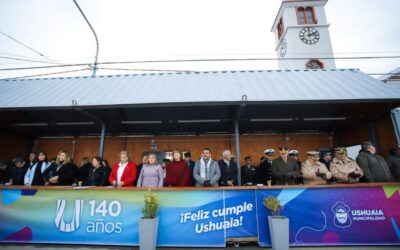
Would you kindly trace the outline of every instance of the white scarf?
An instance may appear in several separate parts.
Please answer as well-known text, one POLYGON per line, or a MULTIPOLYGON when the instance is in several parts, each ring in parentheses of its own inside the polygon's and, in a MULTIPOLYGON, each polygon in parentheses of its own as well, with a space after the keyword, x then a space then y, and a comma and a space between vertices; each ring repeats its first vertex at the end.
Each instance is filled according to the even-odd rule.
POLYGON ((201 158, 200 161, 200 177, 206 180, 207 174, 209 171, 210 165, 212 160, 213 159, 209 158, 207 164, 205 162, 203 158, 201 158))

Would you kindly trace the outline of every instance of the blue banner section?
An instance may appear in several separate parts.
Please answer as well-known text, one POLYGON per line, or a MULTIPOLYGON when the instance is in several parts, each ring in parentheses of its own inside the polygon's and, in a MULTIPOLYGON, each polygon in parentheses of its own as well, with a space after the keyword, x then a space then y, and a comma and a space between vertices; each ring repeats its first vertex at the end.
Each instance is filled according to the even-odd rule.
MULTIPOLYGON (((284 207, 282 215, 289 218, 289 241, 291 246, 337 245, 400 245, 400 186, 354 187, 349 186, 344 188, 305 188, 225 190, 221 189, 211 190, 207 189, 195 190, 154 190, 160 201, 159 211, 158 246, 202 247, 223 247, 227 238, 258 237, 259 246, 271 246, 268 221, 269 211, 263 204, 263 200, 269 196, 277 197, 284 207)), ((142 215, 144 192, 140 190, 67 190, 45 189, 29 191, 17 189, 0 189, 0 242, 69 244, 118 245, 134 246, 139 244, 138 224, 142 215)))
POLYGON ((260 246, 271 246, 268 218, 271 214, 263 204, 263 200, 269 196, 277 197, 284 207, 282 215, 289 218, 289 243, 293 246, 334 245, 400 245, 400 237, 397 232, 400 221, 400 196, 398 191, 399 187, 373 187, 325 188, 311 188, 307 189, 295 188, 268 190, 256 190, 257 203, 258 237, 260 246))
POLYGON ((231 226, 226 230, 226 238, 256 237, 257 233, 256 209, 255 198, 255 190, 224 190, 225 204, 225 220, 229 222, 231 226))

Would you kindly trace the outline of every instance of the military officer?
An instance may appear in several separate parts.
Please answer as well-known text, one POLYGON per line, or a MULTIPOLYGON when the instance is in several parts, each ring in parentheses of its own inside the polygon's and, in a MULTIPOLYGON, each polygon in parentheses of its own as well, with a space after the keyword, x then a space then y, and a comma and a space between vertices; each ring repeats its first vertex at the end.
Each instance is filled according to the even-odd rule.
POLYGON ((288 157, 288 148, 286 147, 280 147, 279 150, 280 157, 273 161, 271 169, 272 173, 272 184, 275 185, 294 185, 299 184, 297 178, 300 174, 300 171, 297 165, 297 162, 292 158, 288 157))
POLYGON ((260 165, 256 170, 256 174, 257 184, 270 185, 272 181, 272 177, 271 168, 274 156, 275 150, 270 148, 264 151, 264 159, 260 164, 260 165))
POLYGON ((338 147, 334 149, 335 157, 332 161, 330 165, 330 170, 332 174, 333 178, 339 182, 350 183, 355 183, 359 182, 359 179, 363 176, 363 172, 361 168, 357 165, 356 161, 353 160, 347 157, 347 152, 346 148, 342 147, 338 147))
POLYGON ((331 179, 332 175, 327 168, 323 163, 319 162, 319 152, 315 151, 311 151, 307 152, 307 159, 306 161, 302 163, 301 170, 303 176, 303 180, 304 184, 327 184, 327 180, 331 179))

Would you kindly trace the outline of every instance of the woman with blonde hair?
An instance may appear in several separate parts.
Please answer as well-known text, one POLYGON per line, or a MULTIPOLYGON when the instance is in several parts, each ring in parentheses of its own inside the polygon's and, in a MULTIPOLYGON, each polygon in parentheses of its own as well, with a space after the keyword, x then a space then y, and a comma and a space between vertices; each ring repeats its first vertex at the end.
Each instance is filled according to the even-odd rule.
POLYGON ((43 173, 44 176, 46 181, 46 185, 71 185, 73 184, 76 172, 76 168, 73 164, 69 155, 66 151, 59 151, 56 161, 43 173))
POLYGON ((137 187, 162 187, 163 185, 163 181, 164 177, 163 172, 161 165, 159 165, 157 159, 156 154, 152 153, 151 152, 148 156, 148 164, 144 165, 141 170, 137 183, 137 187))
POLYGON ((166 167, 166 174, 164 182, 164 186, 173 186, 171 187, 177 186, 175 187, 190 186, 191 184, 191 176, 189 167, 187 166, 187 162, 183 159, 181 151, 177 149, 173 149, 173 161, 169 163, 166 167))
POLYGON ((120 153, 120 162, 116 163, 113 167, 109 178, 110 185, 111 184, 117 187, 121 187, 132 186, 136 179, 137 175, 137 167, 135 163, 133 162, 129 162, 129 155, 127 151, 123 149, 120 153))

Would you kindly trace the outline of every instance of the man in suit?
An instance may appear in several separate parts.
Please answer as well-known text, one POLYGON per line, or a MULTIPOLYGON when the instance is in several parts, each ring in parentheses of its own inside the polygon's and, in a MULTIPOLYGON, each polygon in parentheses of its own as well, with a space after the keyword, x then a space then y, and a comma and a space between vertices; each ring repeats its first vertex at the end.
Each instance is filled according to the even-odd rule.
POLYGON ((235 162, 231 159, 232 157, 231 150, 227 149, 222 152, 222 159, 218 161, 218 163, 221 173, 221 177, 219 181, 219 185, 222 186, 237 186, 238 184, 238 171, 236 162, 235 162))
POLYGON ((221 175, 220 169, 217 162, 211 159, 211 152, 209 148, 204 148, 200 160, 196 161, 195 166, 193 172, 193 176, 195 180, 195 186, 201 186, 205 187, 218 186, 218 180, 220 179, 221 175))

